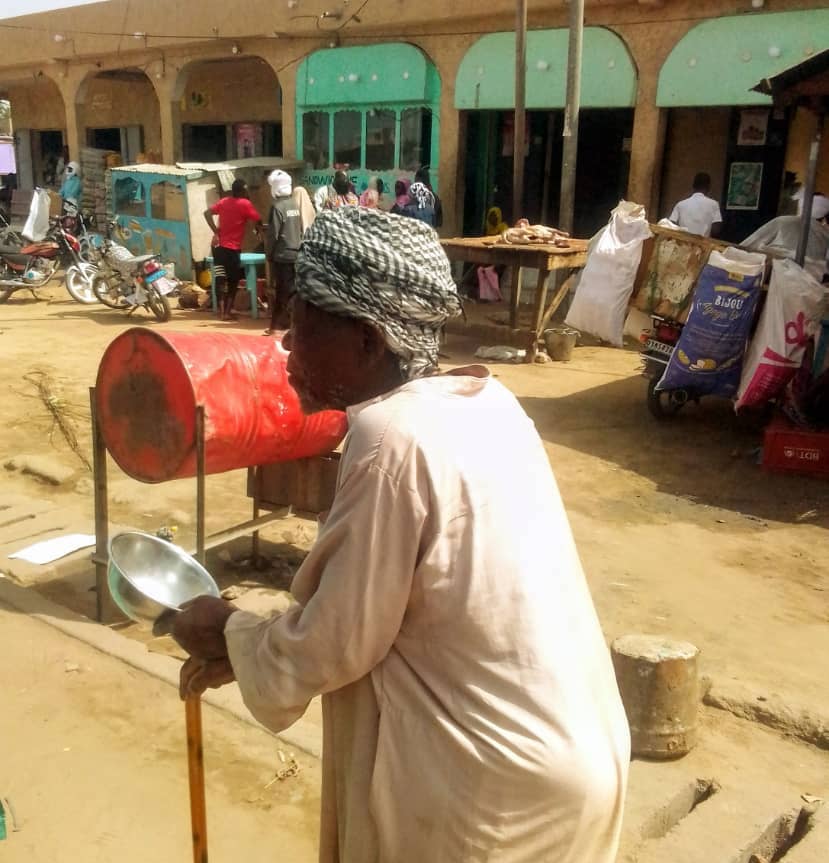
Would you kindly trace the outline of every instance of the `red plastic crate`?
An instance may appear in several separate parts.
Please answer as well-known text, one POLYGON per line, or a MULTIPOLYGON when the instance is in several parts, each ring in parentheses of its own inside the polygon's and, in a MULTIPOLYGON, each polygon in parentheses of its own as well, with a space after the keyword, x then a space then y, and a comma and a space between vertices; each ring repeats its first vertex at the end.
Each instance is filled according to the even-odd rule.
POLYGON ((768 470, 791 471, 829 478, 829 431, 814 431, 795 426, 784 416, 776 416, 765 430, 762 465, 768 470))

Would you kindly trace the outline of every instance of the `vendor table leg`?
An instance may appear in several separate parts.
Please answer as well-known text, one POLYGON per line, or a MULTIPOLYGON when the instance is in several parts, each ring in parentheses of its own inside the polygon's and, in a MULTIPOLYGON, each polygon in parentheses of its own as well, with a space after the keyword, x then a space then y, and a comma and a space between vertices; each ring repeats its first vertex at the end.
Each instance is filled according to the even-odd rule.
POLYGON ((537 353, 537 345, 540 335, 540 331, 543 323, 546 304, 547 288, 547 282, 550 271, 544 268, 539 268, 536 290, 535 304, 532 324, 529 336, 529 341, 526 355, 525 362, 533 362, 537 353))
POLYGON ((544 329, 561 304, 568 294, 570 289, 572 280, 569 271, 561 269, 553 271, 555 293, 548 307, 544 312, 539 331, 543 333, 544 329))
POLYGON ((510 319, 510 325, 512 329, 517 329, 519 325, 519 312, 521 288, 522 276, 522 268, 517 265, 513 265, 511 273, 510 319))

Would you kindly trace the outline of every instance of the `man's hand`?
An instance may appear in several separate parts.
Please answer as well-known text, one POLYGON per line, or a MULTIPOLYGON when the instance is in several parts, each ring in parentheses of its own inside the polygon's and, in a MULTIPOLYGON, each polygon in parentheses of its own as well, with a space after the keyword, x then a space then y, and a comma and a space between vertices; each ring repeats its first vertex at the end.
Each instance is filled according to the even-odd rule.
POLYGON ((213 660, 200 660, 190 657, 183 665, 180 672, 180 696, 182 701, 191 696, 201 696, 207 688, 218 688, 234 681, 235 677, 232 667, 228 658, 213 660))
POLYGON ((223 659, 227 657, 227 647, 224 634, 224 627, 231 614, 237 610, 235 606, 221 598, 201 596, 182 605, 182 609, 172 620, 170 630, 173 637, 182 648, 195 658, 205 660, 223 659))

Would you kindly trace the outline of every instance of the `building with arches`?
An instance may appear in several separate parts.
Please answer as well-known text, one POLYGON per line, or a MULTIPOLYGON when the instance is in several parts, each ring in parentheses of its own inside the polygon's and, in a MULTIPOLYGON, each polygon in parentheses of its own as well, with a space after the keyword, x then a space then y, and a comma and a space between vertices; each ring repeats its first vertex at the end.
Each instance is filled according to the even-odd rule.
MULTIPOLYGON (((239 158, 249 155, 300 157, 306 164, 305 181, 312 186, 326 181, 338 165, 347 168, 359 189, 374 174, 389 183, 427 163, 446 212, 443 233, 479 233, 487 206, 509 208, 514 74, 514 1, 491 0, 485 10, 470 0, 441 5, 422 0, 346 3, 341 0, 253 0, 231 14, 219 1, 110 1, 0 21, 0 98, 12 102, 20 181, 44 184, 64 145, 73 158, 81 146, 104 145, 131 161, 143 152, 167 162, 239 158)), ((587 0, 579 164, 577 180, 577 232, 587 235, 606 220, 608 209, 622 196, 644 204, 653 220, 666 215, 699 170, 710 173, 725 216, 725 235, 735 241, 786 205, 786 180, 803 173, 813 132, 812 119, 799 111, 775 111, 766 97, 751 90, 753 84, 829 46, 829 12, 821 0, 587 0), (737 199, 733 179, 749 172, 757 181, 757 200, 737 199)), ((567 32, 567 5, 559 0, 530 0, 527 81, 528 133, 526 215, 555 222, 558 196, 567 32)), ((829 184, 829 144, 821 155, 820 188, 829 184)))

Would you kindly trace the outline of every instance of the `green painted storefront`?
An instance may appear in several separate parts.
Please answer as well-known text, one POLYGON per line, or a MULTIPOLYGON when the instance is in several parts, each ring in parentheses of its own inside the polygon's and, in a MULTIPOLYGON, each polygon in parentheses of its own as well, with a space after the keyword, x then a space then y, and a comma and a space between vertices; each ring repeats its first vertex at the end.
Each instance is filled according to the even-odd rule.
MULTIPOLYGON (((473 45, 462 60, 456 78, 455 107, 460 110, 503 110, 514 108, 515 74, 515 33, 500 32, 484 36, 473 45)), ((634 107, 636 99, 636 70, 626 46, 619 36, 607 29, 599 27, 587 27, 584 32, 581 91, 581 105, 586 108, 613 108, 634 107)), ((565 105, 568 29, 530 31, 527 36, 526 109, 563 109, 565 105)))
POLYGON ((327 49, 310 54, 299 66, 296 92, 297 152, 307 165, 303 180, 310 190, 329 183, 335 169, 341 167, 347 170, 359 192, 366 188, 369 177, 380 176, 391 196, 395 180, 404 176, 411 178, 415 170, 423 165, 430 165, 433 185, 438 188, 440 80, 434 64, 416 47, 403 43, 385 44, 327 49))
POLYGON ((800 11, 743 15, 709 19, 693 27, 675 46, 663 65, 659 77, 656 103, 659 107, 696 106, 771 105, 771 98, 751 90, 757 83, 829 47, 829 8, 800 11))
MULTIPOLYGON (((608 211, 625 195, 637 84, 636 69, 626 45, 618 35, 604 27, 586 27, 584 35, 582 72, 579 162, 577 181, 576 232, 587 236, 607 220, 608 211)), ((518 217, 511 213, 512 161, 512 133, 515 74, 515 34, 509 31, 485 35, 472 46, 461 61, 456 78, 455 107, 464 113, 465 140, 461 145, 466 154, 465 167, 464 233, 481 233, 484 215, 489 206, 499 206, 510 221, 518 217)), ((565 103, 568 31, 563 29, 529 31, 527 38, 526 102, 527 108, 527 150, 525 166, 525 211, 516 215, 556 222, 560 183, 562 122, 565 103)))
POLYGON ((675 45, 660 70, 655 104, 667 111, 667 134, 663 178, 662 215, 667 214, 679 193, 678 182, 680 172, 688 192, 695 171, 711 173, 724 217, 722 238, 737 243, 780 212, 791 111, 772 110, 770 98, 751 89, 760 81, 829 48, 829 8, 783 12, 762 12, 708 19, 692 27, 675 45), (747 164, 762 172, 759 196, 754 207, 729 206, 728 186, 733 171, 745 170, 747 164), (753 141, 740 133, 749 116, 759 117, 760 132, 753 141), (702 136, 695 129, 706 130, 702 136))

